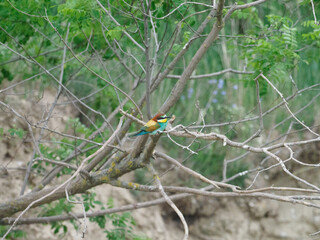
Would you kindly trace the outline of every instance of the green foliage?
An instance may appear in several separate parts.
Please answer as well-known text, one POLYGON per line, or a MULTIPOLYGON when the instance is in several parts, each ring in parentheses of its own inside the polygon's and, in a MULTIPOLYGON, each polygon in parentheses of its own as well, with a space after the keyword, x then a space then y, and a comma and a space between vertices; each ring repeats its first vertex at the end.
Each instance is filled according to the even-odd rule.
POLYGON ((269 35, 268 38, 260 38, 257 34, 255 38, 246 39, 246 43, 249 44, 250 48, 244 48, 244 53, 243 57, 249 60, 250 64, 257 73, 261 71, 266 75, 279 82, 283 82, 288 79, 289 74, 296 66, 296 62, 300 61, 300 57, 295 51, 298 45, 296 37, 297 29, 286 25, 291 21, 287 18, 282 18, 278 16, 269 15, 268 18, 270 23, 263 28, 264 35, 269 35))
POLYGON ((310 31, 305 31, 302 35, 302 39, 306 41, 306 42, 312 44, 316 44, 319 48, 320 44, 320 26, 315 24, 315 22, 311 20, 307 21, 305 21, 302 23, 302 27, 303 26, 309 30, 310 31))
MULTIPOLYGON (((236 11, 232 14, 231 18, 233 18, 241 21, 242 20, 247 20, 255 22, 255 23, 260 25, 263 24, 261 20, 258 15, 258 11, 257 8, 253 7, 252 8, 248 8, 244 9, 241 11, 236 11)), ((245 2, 240 1, 236 3, 239 4, 245 4, 245 2)))
POLYGON ((71 203, 70 203, 64 198, 62 199, 60 199, 55 202, 43 206, 41 212, 39 216, 51 216, 60 215, 63 213, 69 213, 73 209, 75 205, 71 203))
MULTIPOLYGON (((17 229, 12 230, 8 235, 7 235, 5 239, 16 239, 21 238, 25 239, 26 237, 26 233, 24 231, 17 229)), ((9 228, 9 226, 1 226, 0 224, 0 237, 3 237, 8 230, 9 228)))
POLYGON ((3 79, 7 79, 8 81, 12 81, 14 77, 14 75, 8 70, 4 67, 2 68, 1 68, 0 83, 0 85, 3 79))
POLYGON ((82 0, 67 0, 65 4, 60 4, 58 7, 58 12, 60 13, 70 21, 75 20, 80 21, 90 16, 91 9, 92 10, 95 6, 94 1, 82 0))
POLYGON ((0 128, 0 137, 3 137, 1 136, 7 135, 11 137, 18 137, 19 139, 23 139, 25 136, 27 132, 22 129, 23 128, 17 128, 14 124, 13 128, 6 129, 8 130, 6 131, 2 128, 0 128))
MULTIPOLYGON (((53 216, 60 215, 64 213, 69 213, 73 209, 75 205, 69 202, 66 199, 62 198, 64 199, 59 199, 59 200, 49 204, 42 206, 42 208, 41 212, 38 216, 53 216)), ((51 225, 51 230, 52 228, 54 234, 59 235, 57 236, 62 237, 66 234, 68 230, 67 226, 61 222, 52 222, 51 225)))
MULTIPOLYGON (((59 161, 66 158, 71 155, 75 151, 75 147, 76 147, 82 143, 82 140, 72 139, 64 137, 60 139, 51 138, 53 142, 57 142, 57 145, 50 145, 50 146, 43 144, 39 144, 40 150, 44 157, 50 159, 59 161)), ((65 128, 66 131, 71 131, 77 136, 82 136, 83 138, 87 137, 92 134, 95 130, 93 127, 89 128, 82 124, 78 118, 73 119, 69 118, 67 122, 65 128)), ((45 166, 55 166, 55 164, 40 161, 33 164, 32 168, 36 170, 36 171, 40 173, 45 171, 45 166)), ((62 175, 68 175, 75 171, 67 167, 62 169, 62 171, 57 175, 58 177, 62 175)), ((83 157, 88 156, 93 153, 94 149, 83 154, 79 158, 83 157)), ((100 134, 93 140, 97 142, 102 142, 102 138, 100 134)), ((76 158, 69 163, 77 163, 76 158)), ((93 144, 89 143, 87 147, 91 147, 93 144)), ((37 154, 36 157, 40 157, 37 154)))
MULTIPOLYGON (((128 239, 144 240, 148 239, 137 235, 133 233, 135 222, 133 218, 129 212, 126 212, 122 214, 109 214, 101 216, 91 217, 88 219, 92 222, 96 222, 101 229, 105 229, 107 221, 111 221, 112 227, 105 231, 107 239, 112 240, 124 240, 128 239)), ((103 204, 99 201, 95 200, 96 194, 92 193, 87 195, 85 194, 82 195, 85 206, 85 210, 87 211, 92 208, 95 208, 96 205, 99 205, 102 211, 104 209, 103 204)), ((109 197, 107 204, 108 208, 113 208, 114 206, 113 199, 109 197)))
POLYGON ((114 27, 115 28, 109 30, 106 32, 106 36, 108 36, 111 41, 116 40, 120 40, 121 37, 124 29, 125 28, 121 26, 118 26, 114 27))
MULTIPOLYGON (((133 227, 135 226, 135 222, 133 218, 129 212, 121 214, 111 214, 89 218, 89 222, 96 222, 101 229, 105 229, 107 221, 111 221, 113 227, 105 231, 108 239, 117 239, 117 240, 130 238, 131 239, 147 239, 134 234, 133 231, 133 227)), ((54 203, 48 204, 42 207, 42 210, 40 216, 51 216, 60 215, 64 213, 70 213, 75 205, 69 202, 65 199, 60 199, 54 203)), ((85 209, 86 212, 95 208, 99 206, 101 211, 104 209, 102 201, 96 200, 96 193, 91 193, 87 194, 82 194, 82 199, 85 209)), ((64 222, 51 222, 51 228, 53 229, 53 233, 61 237, 65 235, 68 230, 67 226, 62 223, 64 222)), ((110 197, 108 200, 108 207, 111 208, 114 206, 113 201, 110 197)), ((75 221, 71 221, 76 230, 78 226, 75 221)), ((76 197, 71 197, 71 200, 74 201, 76 197)), ((80 201, 81 199, 77 199, 75 200, 80 201)))
POLYGON ((52 229, 54 234, 59 236, 60 238, 64 237, 68 230, 68 227, 61 222, 54 222, 52 223, 51 224, 51 229, 52 229), (61 231, 62 229, 62 233, 61 231))
MULTIPOLYGON (((105 209, 102 202, 98 200, 96 200, 96 193, 92 192, 93 193, 86 194, 82 194, 82 200, 84 204, 85 210, 86 211, 90 211, 88 210, 96 208, 96 206, 100 206, 101 211, 102 210, 105 209)), ((89 220, 90 222, 94 222, 98 224, 98 226, 102 229, 104 229, 107 221, 106 215, 101 215, 103 216, 90 217, 89 220)))
POLYGON ((130 213, 126 212, 122 214, 112 214, 108 215, 108 217, 112 222, 112 224, 114 228, 110 230, 107 230, 104 232, 108 234, 106 235, 109 240, 123 240, 127 239, 127 237, 132 235, 133 225, 134 227, 135 223, 130 213))
POLYGON ((297 29, 295 28, 289 27, 284 24, 282 29, 283 33, 283 38, 285 42, 286 45, 291 48, 296 49, 297 45, 296 34, 297 29))
POLYGON ((71 130, 78 135, 84 135, 84 137, 88 137, 93 131, 93 130, 87 127, 82 123, 81 122, 79 118, 73 118, 75 119, 69 118, 71 119, 68 119, 65 129, 66 131, 71 130))
POLYGON ((101 206, 103 206, 102 202, 98 200, 95 199, 96 195, 96 193, 92 193, 88 194, 82 194, 82 198, 84 203, 85 211, 87 211, 92 208, 95 208, 96 205, 98 205, 102 207, 101 209, 105 209, 101 206))
MULTIPOLYGON (((183 34, 181 41, 182 42, 176 43, 174 44, 171 53, 170 51, 170 56, 173 57, 179 52, 181 51, 188 41, 189 41, 191 36, 191 32, 186 30, 187 28, 188 27, 184 24, 182 24, 181 27, 182 31, 184 31, 183 34)), ((174 23, 177 24, 178 24, 178 22, 174 23)))
POLYGON ((126 212, 122 214, 111 214, 106 216, 112 221, 112 224, 113 228, 108 230, 104 231, 108 240, 124 240, 128 239, 139 240, 150 240, 149 238, 137 235, 133 233, 133 229, 136 224, 133 218, 129 212, 126 212))

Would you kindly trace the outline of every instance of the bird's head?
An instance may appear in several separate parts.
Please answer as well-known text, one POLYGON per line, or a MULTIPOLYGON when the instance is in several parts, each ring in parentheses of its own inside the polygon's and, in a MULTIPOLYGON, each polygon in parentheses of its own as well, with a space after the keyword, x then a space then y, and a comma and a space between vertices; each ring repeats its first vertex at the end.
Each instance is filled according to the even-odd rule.
POLYGON ((167 123, 168 119, 172 118, 170 117, 172 116, 166 116, 166 115, 162 113, 157 113, 159 114, 156 114, 152 120, 153 120, 159 123, 167 123))

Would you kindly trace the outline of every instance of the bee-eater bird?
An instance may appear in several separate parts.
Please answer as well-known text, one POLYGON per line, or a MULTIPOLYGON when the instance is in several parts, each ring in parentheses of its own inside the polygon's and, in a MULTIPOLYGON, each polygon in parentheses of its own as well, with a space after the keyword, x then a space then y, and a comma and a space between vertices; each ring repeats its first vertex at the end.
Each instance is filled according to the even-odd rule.
POLYGON ((137 132, 130 135, 131 136, 137 136, 147 134, 153 135, 160 131, 164 131, 168 123, 168 119, 172 118, 170 117, 172 116, 166 116, 166 115, 162 113, 158 113, 150 120, 137 132))

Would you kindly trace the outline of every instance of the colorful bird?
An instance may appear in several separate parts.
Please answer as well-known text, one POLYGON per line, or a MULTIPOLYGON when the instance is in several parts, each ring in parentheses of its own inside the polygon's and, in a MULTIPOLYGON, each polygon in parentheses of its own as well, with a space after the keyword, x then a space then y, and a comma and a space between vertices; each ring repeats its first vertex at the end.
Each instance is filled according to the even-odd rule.
POLYGON ((137 132, 130 135, 131 136, 137 136, 147 134, 153 135, 160 131, 164 131, 167 125, 168 121, 171 117, 172 116, 166 116, 166 115, 162 113, 158 113, 150 120, 137 132))

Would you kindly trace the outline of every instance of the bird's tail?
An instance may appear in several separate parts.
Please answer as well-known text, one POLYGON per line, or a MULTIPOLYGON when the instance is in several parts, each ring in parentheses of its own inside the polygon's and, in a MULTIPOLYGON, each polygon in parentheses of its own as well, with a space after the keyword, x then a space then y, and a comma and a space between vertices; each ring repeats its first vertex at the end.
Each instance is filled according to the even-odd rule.
POLYGON ((140 131, 128 134, 127 136, 129 137, 133 137, 143 135, 148 133, 142 130, 140 130, 140 131))

